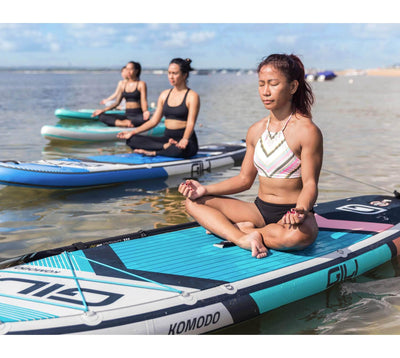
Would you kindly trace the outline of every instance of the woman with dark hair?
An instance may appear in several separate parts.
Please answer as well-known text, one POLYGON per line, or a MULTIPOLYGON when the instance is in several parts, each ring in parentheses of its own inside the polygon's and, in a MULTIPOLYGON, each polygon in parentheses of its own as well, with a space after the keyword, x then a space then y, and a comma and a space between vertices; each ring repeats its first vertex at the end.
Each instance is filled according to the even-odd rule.
POLYGON ((168 69, 168 79, 173 88, 165 90, 160 94, 155 112, 150 120, 131 131, 125 131, 118 134, 118 138, 126 139, 126 144, 132 148, 135 152, 150 156, 159 155, 163 156, 187 158, 195 155, 198 150, 198 142, 194 129, 200 106, 200 100, 198 94, 194 91, 187 87, 187 81, 189 76, 189 72, 193 70, 191 66, 191 59, 174 58, 170 63, 168 69), (140 135, 139 133, 147 131, 157 125, 161 120, 164 115, 165 119, 165 131, 163 137, 156 137, 140 135))
POLYGON ((147 92, 147 87, 145 82, 140 80, 141 66, 139 62, 130 61, 125 67, 127 74, 127 80, 121 83, 117 88, 118 93, 115 102, 106 108, 97 110, 93 112, 92 117, 98 116, 101 121, 109 126, 126 127, 135 127, 139 126, 149 119, 151 113, 148 111, 147 92), (125 115, 104 113, 115 108, 120 104, 123 98, 125 98, 125 115))
POLYGON ((268 248, 280 250, 300 250, 312 244, 317 237, 318 229, 313 210, 318 194, 318 183, 323 154, 323 140, 321 132, 311 119, 311 106, 314 100, 311 88, 305 80, 304 66, 296 55, 274 54, 264 59, 258 66, 258 87, 261 100, 270 114, 254 124, 249 128, 246 139, 247 150, 239 175, 215 184, 203 185, 193 180, 187 180, 179 186, 179 190, 186 198, 186 208, 189 214, 210 232, 252 252, 252 256, 259 258, 267 257, 268 248), (250 189, 258 173, 259 179, 258 195, 253 204, 225 196, 238 193, 250 189))

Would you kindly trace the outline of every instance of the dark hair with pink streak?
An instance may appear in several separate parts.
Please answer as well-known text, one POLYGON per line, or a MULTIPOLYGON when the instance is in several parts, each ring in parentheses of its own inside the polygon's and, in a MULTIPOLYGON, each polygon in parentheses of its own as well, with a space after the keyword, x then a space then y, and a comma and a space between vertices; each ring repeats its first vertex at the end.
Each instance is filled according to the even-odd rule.
POLYGON ((262 60, 257 68, 257 73, 261 72, 262 66, 271 65, 284 74, 289 83, 295 80, 298 81, 299 85, 296 92, 293 96, 292 103, 294 111, 298 111, 305 116, 311 118, 311 107, 314 102, 314 96, 311 87, 305 78, 305 71, 304 66, 300 59, 296 55, 278 54, 272 54, 262 60))

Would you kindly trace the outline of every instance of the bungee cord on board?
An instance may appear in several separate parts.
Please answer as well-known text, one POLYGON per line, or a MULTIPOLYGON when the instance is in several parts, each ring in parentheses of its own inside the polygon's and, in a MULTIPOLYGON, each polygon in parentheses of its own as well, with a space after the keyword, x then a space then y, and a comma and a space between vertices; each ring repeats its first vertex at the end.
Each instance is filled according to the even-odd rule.
POLYGON ((336 172, 323 168, 322 171, 328 172, 328 173, 339 176, 352 181, 357 182, 364 185, 389 193, 394 195, 395 197, 400 199, 400 194, 397 190, 391 191, 385 188, 369 183, 356 179, 352 178, 336 172))

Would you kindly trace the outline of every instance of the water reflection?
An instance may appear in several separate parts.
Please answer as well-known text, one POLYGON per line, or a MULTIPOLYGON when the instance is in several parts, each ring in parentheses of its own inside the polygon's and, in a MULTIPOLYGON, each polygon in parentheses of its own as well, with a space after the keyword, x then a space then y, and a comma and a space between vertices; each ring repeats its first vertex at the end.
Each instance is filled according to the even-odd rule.
POLYGON ((152 215, 156 215, 162 213, 162 221, 158 221, 154 222, 154 228, 158 228, 173 225, 185 223, 193 220, 187 213, 185 209, 183 196, 178 192, 177 188, 167 188, 158 195, 150 196, 146 196, 138 200, 132 201, 126 204, 123 210, 124 213, 136 214, 140 213, 152 215))

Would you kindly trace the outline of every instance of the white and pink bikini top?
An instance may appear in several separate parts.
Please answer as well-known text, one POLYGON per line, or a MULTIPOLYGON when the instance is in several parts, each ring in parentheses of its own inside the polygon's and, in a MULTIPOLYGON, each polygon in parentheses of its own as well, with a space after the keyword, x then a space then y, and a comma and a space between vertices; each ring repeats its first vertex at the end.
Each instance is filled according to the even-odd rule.
POLYGON ((268 129, 270 121, 270 116, 266 126, 266 131, 261 136, 256 145, 254 155, 254 164, 257 169, 260 176, 271 178, 297 178, 301 177, 301 160, 297 157, 295 155, 289 147, 287 143, 283 132, 285 129, 292 116, 291 114, 283 127, 279 132, 274 133, 269 131, 268 129))

